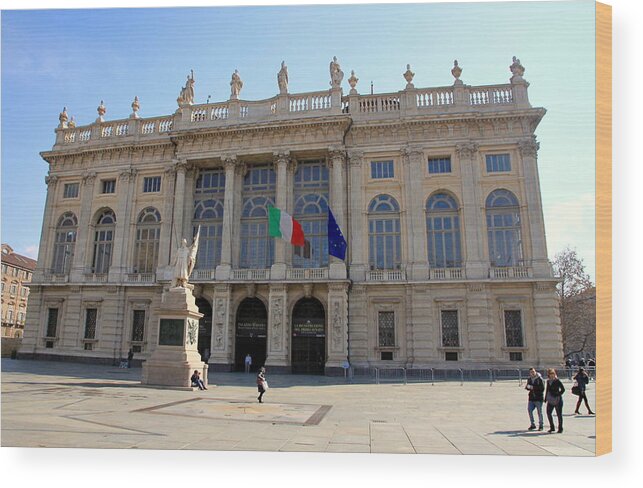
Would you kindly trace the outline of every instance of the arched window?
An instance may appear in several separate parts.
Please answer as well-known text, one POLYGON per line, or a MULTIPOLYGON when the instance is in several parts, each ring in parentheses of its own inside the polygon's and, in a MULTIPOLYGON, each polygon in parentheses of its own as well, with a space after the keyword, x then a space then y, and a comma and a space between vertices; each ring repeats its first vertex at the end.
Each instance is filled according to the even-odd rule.
POLYGON ((241 235, 240 268, 253 269, 261 269, 270 267, 273 263, 274 247, 273 238, 269 237, 268 232, 268 205, 274 205, 273 201, 269 198, 258 196, 246 200, 243 207, 241 221, 241 235))
POLYGON ((193 231, 195 235, 199 225, 201 226, 201 230, 196 265, 196 269, 215 269, 218 264, 220 264, 221 256, 223 217, 224 206, 220 199, 204 199, 196 202, 193 220, 194 227, 193 231))
POLYGON ((523 260, 521 231, 520 210, 518 201, 514 194, 504 189, 496 189, 488 196, 486 202, 486 211, 489 254, 491 265, 501 267, 523 265, 523 260))
POLYGON ((453 197, 445 193, 435 193, 427 200, 426 209, 426 220, 428 255, 430 268, 446 268, 461 267, 461 250, 459 214, 459 205, 453 197))
POLYGON ((401 239, 399 206, 396 200, 389 195, 383 195, 376 196, 370 203, 368 209, 369 237, 369 263, 372 269, 399 269, 401 264, 401 239))
POLYGON ((74 253, 77 234, 77 228, 78 222, 76 216, 71 212, 66 212, 61 217, 58 222, 56 229, 56 234, 54 248, 54 253, 52 271, 56 274, 69 274, 74 253))
POLYGON ((300 222, 306 239, 310 242, 311 252, 311 256, 309 259, 295 254, 293 256, 293 266, 297 268, 325 267, 328 266, 328 238, 327 234, 328 224, 328 205, 327 198, 323 195, 309 193, 299 197, 295 203, 294 217, 300 222))
POLYGON ((96 274, 104 274, 108 272, 111 264, 112 254, 112 250, 116 220, 115 214, 110 208, 100 213, 96 220, 94 240, 94 251, 92 263, 92 272, 96 274))
POLYGON ((153 273, 156 269, 158 258, 160 235, 160 229, 161 217, 157 209, 153 207, 147 207, 140 212, 137 221, 134 261, 134 267, 133 271, 136 273, 153 273))

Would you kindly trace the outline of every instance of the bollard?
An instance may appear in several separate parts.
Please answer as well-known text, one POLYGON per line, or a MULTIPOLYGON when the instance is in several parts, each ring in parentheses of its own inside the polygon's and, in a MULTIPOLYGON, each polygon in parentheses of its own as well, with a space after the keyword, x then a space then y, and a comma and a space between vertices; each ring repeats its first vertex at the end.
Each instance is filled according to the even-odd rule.
POLYGON ((464 374, 462 369, 459 369, 461 377, 461 386, 463 386, 464 382, 464 374))
POLYGON ((490 386, 494 385, 493 384, 493 374, 491 369, 489 369, 488 372, 489 372, 490 386))
POLYGON ((433 368, 430 369, 431 375, 431 383, 433 387, 434 385, 434 372, 433 368))
POLYGON ((379 376, 379 369, 377 368, 375 368, 376 384, 380 385, 379 376))
POLYGON ((403 369, 404 385, 407 385, 407 372, 406 368, 403 369))

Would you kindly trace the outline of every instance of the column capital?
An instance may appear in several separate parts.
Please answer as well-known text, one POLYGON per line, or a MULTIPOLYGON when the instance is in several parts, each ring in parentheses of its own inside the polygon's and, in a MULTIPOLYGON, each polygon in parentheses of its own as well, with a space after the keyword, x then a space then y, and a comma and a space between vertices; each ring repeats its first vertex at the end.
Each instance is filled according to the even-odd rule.
POLYGON ((405 146, 401 149, 401 153, 404 163, 408 164, 412 162, 416 162, 421 161, 424 153, 421 147, 417 146, 412 146, 408 145, 410 146, 405 146))
POLYGON ((226 172, 234 171, 239 163, 236 154, 225 154, 221 156, 221 160, 226 172))
POLYGON ((175 172, 182 172, 185 174, 189 172, 194 170, 194 165, 186 160, 187 159, 181 159, 173 161, 173 165, 175 169, 175 172))
POLYGON ((348 156, 349 164, 352 166, 361 166, 363 162, 364 158, 364 153, 361 151, 350 151, 349 153, 348 151, 348 156))
POLYGON ((128 181, 133 180, 136 175, 138 171, 136 169, 132 168, 127 168, 119 173, 119 179, 123 180, 124 181, 128 181))
POLYGON ((460 159, 468 159, 473 158, 479 149, 479 144, 472 142, 465 143, 456 145, 456 153, 460 159))
POLYGON ((533 138, 518 141, 518 146, 520 153, 522 157, 537 157, 537 151, 539 150, 540 144, 533 138))
POLYGON ((331 146, 328 150, 327 164, 329 168, 333 168, 336 164, 342 167, 346 161, 346 152, 344 146, 331 146))
POLYGON ((240 161, 236 161, 235 168, 235 174, 239 175, 239 176, 243 177, 247 174, 248 168, 245 162, 240 161))
POLYGON ((97 175, 96 176, 96 172, 92 171, 85 171, 82 175, 81 177, 83 185, 87 185, 88 186, 93 184, 97 175))
POLYGON ((290 155, 290 151, 286 150, 282 151, 277 151, 273 152, 273 163, 278 166, 278 165, 283 164, 287 164, 291 161, 290 155))
POLYGON ((45 176, 45 182, 48 187, 52 189, 55 188, 59 178, 57 175, 53 175, 49 174, 45 176))

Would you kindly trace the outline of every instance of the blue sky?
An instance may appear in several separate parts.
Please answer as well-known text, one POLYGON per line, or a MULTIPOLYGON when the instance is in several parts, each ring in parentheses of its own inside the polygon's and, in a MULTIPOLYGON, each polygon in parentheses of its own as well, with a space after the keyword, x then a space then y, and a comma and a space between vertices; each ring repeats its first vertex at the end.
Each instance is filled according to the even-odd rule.
POLYGON ((349 70, 354 69, 359 79, 358 92, 367 93, 372 79, 376 93, 397 91, 404 88, 403 73, 408 62, 416 74, 414 82, 417 87, 452 85, 450 70, 456 57, 463 69, 462 80, 469 85, 508 83, 510 58, 516 54, 525 66, 531 104, 548 109, 536 133, 540 142, 539 169, 550 259, 566 245, 577 248, 593 278, 595 253, 594 222, 594 2, 584 0, 571 2, 523 2, 316 6, 2 11, 2 239, 18 252, 36 257, 46 193, 44 178, 49 168, 38 153, 52 148, 58 114, 65 105, 81 126, 97 118, 96 107, 104 99, 108 120, 128 117, 135 94, 141 101, 141 117, 170 114, 176 109, 176 98, 191 68, 195 70, 196 103, 228 99, 230 74, 237 68, 244 82, 242 98, 250 100, 269 98, 277 93, 276 74, 282 59, 288 64, 291 93, 320 90, 328 88, 328 62, 336 55, 346 75, 343 87, 347 94, 349 70))

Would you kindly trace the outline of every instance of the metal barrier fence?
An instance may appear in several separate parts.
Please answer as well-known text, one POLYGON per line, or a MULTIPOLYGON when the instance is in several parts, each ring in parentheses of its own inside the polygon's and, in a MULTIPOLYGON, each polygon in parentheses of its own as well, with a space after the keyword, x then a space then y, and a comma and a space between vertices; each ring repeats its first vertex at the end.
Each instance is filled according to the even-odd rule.
MULTIPOLYGON (((373 383, 377 384, 388 383, 397 383, 401 384, 416 383, 459 382, 462 386, 466 382, 488 382, 490 386, 499 381, 516 381, 521 387, 529 376, 529 368, 501 369, 496 368, 484 369, 449 369, 429 368, 422 369, 355 367, 351 367, 346 370, 345 379, 351 383, 373 383)), ((559 378, 571 381, 578 371, 578 368, 558 368, 557 373, 559 378)), ((585 367, 586 371, 590 377, 590 381, 596 381, 596 368, 585 367)), ((547 379, 546 369, 538 370, 544 379, 547 379)))

